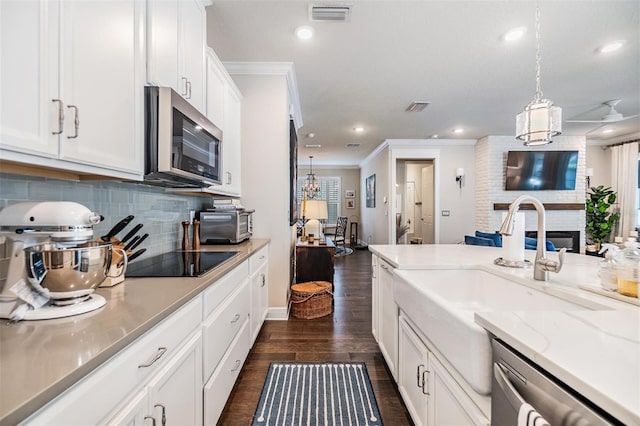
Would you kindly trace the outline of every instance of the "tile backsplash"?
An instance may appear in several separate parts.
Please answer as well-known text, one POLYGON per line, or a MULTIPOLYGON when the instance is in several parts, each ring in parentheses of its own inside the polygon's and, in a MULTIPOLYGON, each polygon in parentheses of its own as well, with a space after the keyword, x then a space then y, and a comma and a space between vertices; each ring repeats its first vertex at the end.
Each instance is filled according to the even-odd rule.
POLYGON ((105 234, 120 220, 128 215, 135 215, 134 220, 118 235, 122 237, 138 223, 144 224, 138 235, 149 233, 149 236, 141 246, 147 248, 144 257, 179 249, 182 241, 182 231, 181 222, 189 219, 189 210, 199 210, 212 206, 210 197, 187 196, 168 193, 162 188, 140 184, 109 181, 82 181, 78 182, 0 173, 0 209, 15 202, 32 201, 72 201, 77 202, 104 216, 104 220, 94 227, 95 238, 105 234))

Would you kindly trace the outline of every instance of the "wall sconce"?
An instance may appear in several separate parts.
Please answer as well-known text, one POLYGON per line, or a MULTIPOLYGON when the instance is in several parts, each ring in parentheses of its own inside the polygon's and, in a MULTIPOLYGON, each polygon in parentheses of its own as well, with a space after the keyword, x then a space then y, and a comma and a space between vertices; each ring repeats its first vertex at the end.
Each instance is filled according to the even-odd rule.
POLYGON ((464 181, 463 183, 464 173, 464 168, 457 168, 455 174, 456 172, 456 181, 458 184, 460 189, 462 188, 464 181))
POLYGON ((585 172, 586 180, 586 184, 587 190, 590 188, 591 184, 591 177, 592 177, 594 173, 594 169, 592 168, 586 168, 585 172))

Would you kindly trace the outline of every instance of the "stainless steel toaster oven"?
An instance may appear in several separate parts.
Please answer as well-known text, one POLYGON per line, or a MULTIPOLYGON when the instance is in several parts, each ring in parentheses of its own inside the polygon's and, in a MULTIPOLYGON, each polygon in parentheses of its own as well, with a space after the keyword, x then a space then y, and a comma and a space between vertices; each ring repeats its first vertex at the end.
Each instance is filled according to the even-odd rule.
POLYGON ((252 234, 252 215, 255 210, 237 209, 226 209, 222 210, 204 211, 197 212, 196 216, 200 222, 199 233, 201 244, 235 244, 240 243, 250 238, 252 234))

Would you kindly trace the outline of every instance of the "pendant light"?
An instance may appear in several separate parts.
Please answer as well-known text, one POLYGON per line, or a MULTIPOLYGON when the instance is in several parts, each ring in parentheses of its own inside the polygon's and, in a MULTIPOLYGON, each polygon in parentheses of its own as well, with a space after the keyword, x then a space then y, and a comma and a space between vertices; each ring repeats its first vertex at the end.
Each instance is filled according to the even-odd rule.
POLYGON ((320 187, 313 172, 312 166, 312 162, 313 156, 309 156, 310 160, 310 171, 307 175, 303 190, 306 192, 308 199, 312 200, 316 198, 320 191, 320 187))
POLYGON ((523 141, 525 146, 530 146, 545 145, 551 143, 553 137, 561 134, 562 116, 561 108, 553 105, 551 101, 543 98, 540 80, 540 14, 538 1, 536 4, 536 25, 535 29, 536 45, 536 93, 534 98, 516 118, 516 138, 523 141))

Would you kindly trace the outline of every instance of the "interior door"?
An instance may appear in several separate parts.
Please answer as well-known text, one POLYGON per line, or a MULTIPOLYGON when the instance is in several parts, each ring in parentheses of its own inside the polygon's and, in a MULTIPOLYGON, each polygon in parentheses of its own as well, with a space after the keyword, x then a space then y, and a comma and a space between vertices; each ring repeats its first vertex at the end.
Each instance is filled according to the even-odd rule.
POLYGON ((434 216, 434 168, 433 164, 429 164, 421 169, 421 178, 422 182, 421 186, 422 204, 422 214, 421 219, 423 243, 432 245, 435 241, 434 216))

